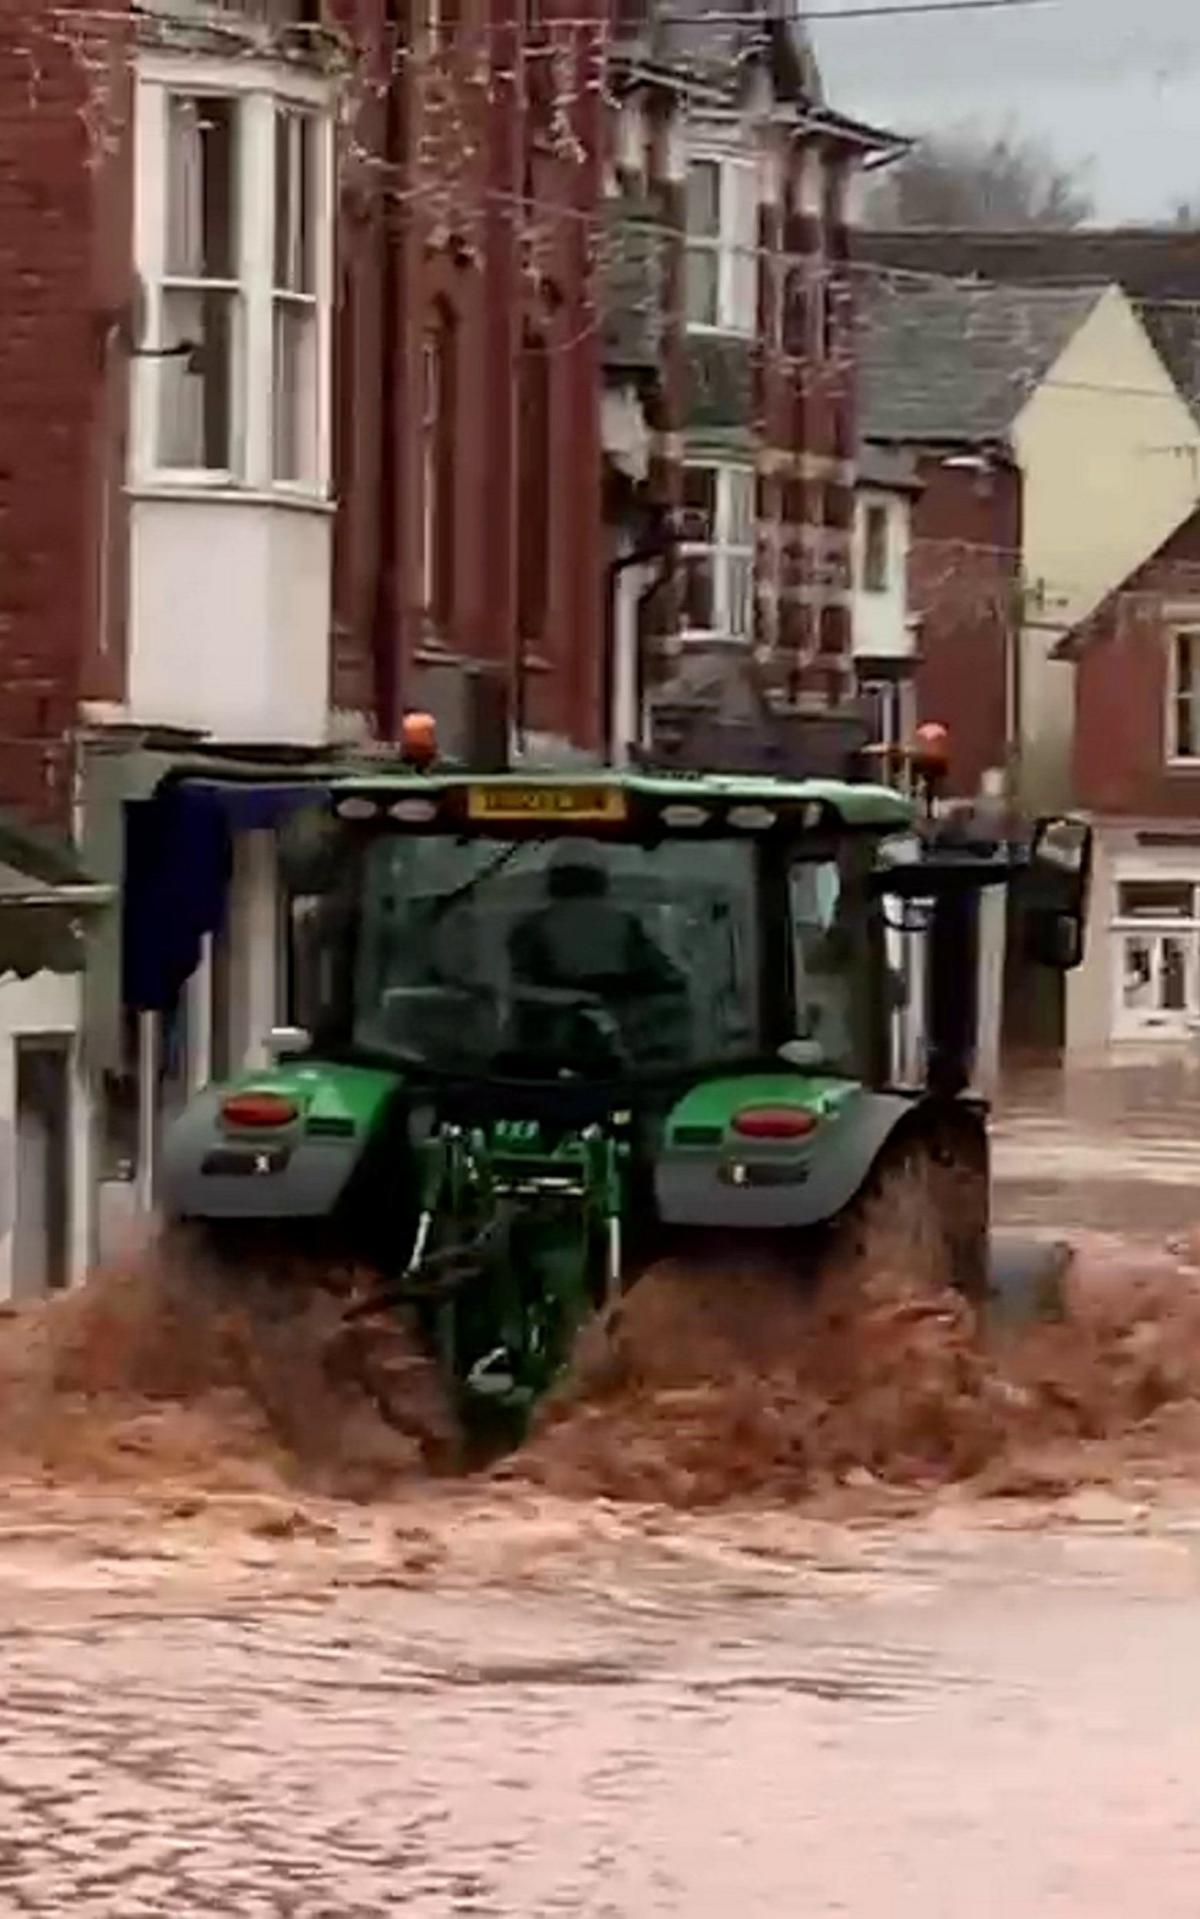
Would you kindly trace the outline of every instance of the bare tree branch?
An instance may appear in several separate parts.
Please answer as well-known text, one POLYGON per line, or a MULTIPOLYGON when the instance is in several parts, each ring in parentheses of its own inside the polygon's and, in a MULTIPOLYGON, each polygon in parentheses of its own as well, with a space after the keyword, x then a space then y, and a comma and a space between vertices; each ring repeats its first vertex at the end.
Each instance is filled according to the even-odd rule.
POLYGON ((992 230, 1072 228, 1089 219, 1094 208, 1079 169, 1062 165, 1042 143, 1013 131, 985 137, 965 131, 929 137, 876 184, 866 214, 870 224, 891 227, 974 228, 992 230))

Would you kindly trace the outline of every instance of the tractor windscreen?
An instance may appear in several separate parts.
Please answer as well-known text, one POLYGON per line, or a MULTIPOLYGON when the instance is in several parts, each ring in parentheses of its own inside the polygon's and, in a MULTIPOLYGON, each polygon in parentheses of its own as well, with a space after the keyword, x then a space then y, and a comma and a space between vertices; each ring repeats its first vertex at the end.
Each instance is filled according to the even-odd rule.
POLYGON ((364 852, 352 1023, 355 1049, 438 1071, 556 1078, 563 1070, 602 1079, 732 1065, 775 1050, 780 1009, 763 1006, 763 982, 791 980, 792 1008, 783 1036, 801 1043, 806 1064, 836 1073, 861 1074, 865 1026, 876 992, 863 899, 848 852, 788 859, 787 914, 763 911, 761 848, 751 840, 665 841, 655 847, 574 837, 541 841, 394 835, 372 839, 364 852))
POLYGON ((365 853, 355 990, 353 1043, 362 1049, 445 1072, 469 1071, 552 1077, 565 1070, 600 1078, 743 1059, 761 1046, 757 850, 750 841, 666 842, 654 848, 580 838, 522 842, 395 835, 375 839, 365 853))

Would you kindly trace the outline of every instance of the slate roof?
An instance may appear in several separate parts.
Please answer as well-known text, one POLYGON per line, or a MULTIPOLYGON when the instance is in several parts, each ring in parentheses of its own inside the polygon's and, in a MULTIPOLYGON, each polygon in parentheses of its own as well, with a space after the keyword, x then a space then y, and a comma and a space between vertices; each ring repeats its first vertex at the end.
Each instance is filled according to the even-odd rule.
POLYGON ((1101 289, 1075 290, 887 282, 874 285, 864 293, 860 349, 861 433, 871 441, 976 445, 1005 442, 1022 407, 1100 300, 1101 289))
POLYGON ((837 112, 826 101, 821 73, 807 30, 793 0, 617 0, 615 66, 660 68, 704 103, 726 110, 739 104, 748 70, 756 63, 770 68, 776 102, 786 103, 802 126, 864 153, 898 153, 912 144, 901 136, 837 112))
POLYGON ((1154 343, 1185 398, 1200 413, 1200 235, 1175 228, 1095 228, 1013 231, 939 230, 925 228, 862 232, 856 235, 856 254, 863 260, 919 271, 1026 285, 1120 285, 1136 304, 1154 343))

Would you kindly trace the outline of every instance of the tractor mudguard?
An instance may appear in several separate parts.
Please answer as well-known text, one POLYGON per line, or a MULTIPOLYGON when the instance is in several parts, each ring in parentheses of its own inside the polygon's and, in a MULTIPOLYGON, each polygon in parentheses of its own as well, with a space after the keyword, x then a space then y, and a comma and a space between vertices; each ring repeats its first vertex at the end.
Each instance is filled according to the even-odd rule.
POLYGON ((397 1075, 376 1070, 314 1063, 245 1075, 234 1083, 208 1087, 195 1097, 165 1134, 160 1167, 160 1203, 170 1220, 254 1221, 325 1218, 335 1210, 388 1117, 401 1082, 397 1075), (222 1114, 226 1101, 239 1094, 279 1096, 293 1106, 294 1117, 279 1126, 231 1126, 222 1114))
POLYGON ((702 1127, 679 1122, 680 1107, 668 1122, 655 1174, 656 1209, 665 1226, 731 1230, 766 1231, 813 1228, 831 1221, 847 1207, 863 1187, 887 1142, 915 1111, 912 1097, 872 1091, 842 1082, 817 1082, 780 1075, 746 1084, 741 1091, 734 1080, 703 1089, 713 1122, 712 1096, 719 1091, 724 1123, 702 1127), (796 1138, 757 1138, 741 1136, 731 1124, 735 1113, 753 1103, 794 1107, 813 1116, 812 1130, 796 1138), (717 1134, 711 1143, 697 1138, 702 1131, 717 1134))

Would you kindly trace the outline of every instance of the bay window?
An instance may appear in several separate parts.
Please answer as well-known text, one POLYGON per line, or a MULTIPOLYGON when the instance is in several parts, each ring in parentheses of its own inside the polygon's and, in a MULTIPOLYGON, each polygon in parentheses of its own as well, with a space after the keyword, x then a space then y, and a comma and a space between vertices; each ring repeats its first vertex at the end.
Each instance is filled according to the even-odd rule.
POLYGON ((134 457, 138 481, 327 493, 329 483, 329 374, 333 212, 331 116, 320 79, 205 61, 145 57, 138 78, 136 244, 146 306, 135 397, 134 457))
POLYGON ((686 306, 689 328, 753 334, 757 319, 757 246, 758 206, 757 169, 753 161, 738 157, 696 157, 688 167, 686 197, 686 306))

